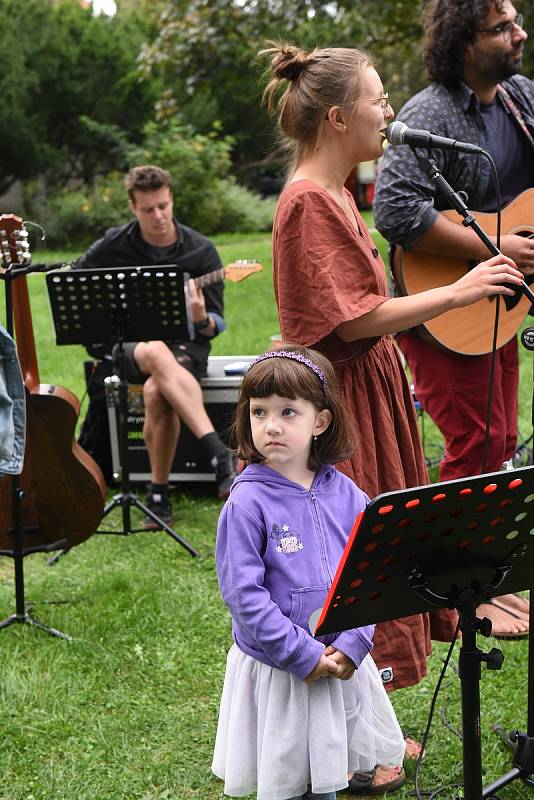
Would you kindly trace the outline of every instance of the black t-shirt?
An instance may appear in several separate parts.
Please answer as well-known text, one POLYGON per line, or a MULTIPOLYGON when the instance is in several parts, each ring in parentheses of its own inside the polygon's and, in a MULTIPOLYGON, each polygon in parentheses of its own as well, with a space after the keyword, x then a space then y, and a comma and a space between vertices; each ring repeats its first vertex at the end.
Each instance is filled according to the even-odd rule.
MULTIPOLYGON (((77 269, 87 269, 158 265, 163 263, 174 265, 194 278, 218 270, 223 266, 215 247, 208 239, 193 229, 181 224, 175 219, 177 234, 177 241, 167 248, 160 248, 150 245, 142 238, 139 225, 136 220, 121 226, 108 229, 102 238, 93 243, 84 255, 79 258, 73 266, 77 269)), ((222 318, 224 314, 223 289, 223 280, 203 288, 207 311, 222 318)), ((209 338, 197 332, 194 341, 187 344, 199 350, 198 355, 207 357, 210 346, 209 338)), ((90 351, 101 356, 100 349, 92 347, 90 351)))
MULTIPOLYGON (((484 122, 485 132, 483 147, 490 153, 495 163, 499 179, 502 207, 508 205, 518 194, 534 185, 534 151, 529 144, 526 137, 498 97, 490 104, 480 104, 480 111, 484 122)), ((496 197, 494 183, 491 179, 483 199, 477 210, 489 212, 496 212, 496 197)))

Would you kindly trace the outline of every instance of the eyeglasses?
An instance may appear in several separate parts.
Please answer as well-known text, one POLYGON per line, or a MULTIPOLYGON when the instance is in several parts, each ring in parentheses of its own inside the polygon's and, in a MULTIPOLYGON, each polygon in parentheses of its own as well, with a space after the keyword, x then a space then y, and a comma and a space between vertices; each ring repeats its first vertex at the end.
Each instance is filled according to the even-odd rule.
POLYGON ((524 14, 517 14, 514 19, 500 24, 492 28, 488 28, 478 29, 478 32, 487 33, 493 35, 497 35, 502 34, 504 40, 506 41, 512 38, 516 25, 519 29, 523 29, 524 14))
POLYGON ((387 111, 390 104, 389 99, 389 93, 385 93, 378 98, 363 99, 356 102, 371 102, 377 104, 379 104, 383 112, 387 111))
MULTIPOLYGON (((369 102, 379 104, 384 114, 390 106, 389 97, 389 93, 385 93, 378 98, 370 98, 354 101, 353 105, 354 104, 369 102)), ((324 119, 327 120, 328 118, 328 112, 326 112, 324 119)))

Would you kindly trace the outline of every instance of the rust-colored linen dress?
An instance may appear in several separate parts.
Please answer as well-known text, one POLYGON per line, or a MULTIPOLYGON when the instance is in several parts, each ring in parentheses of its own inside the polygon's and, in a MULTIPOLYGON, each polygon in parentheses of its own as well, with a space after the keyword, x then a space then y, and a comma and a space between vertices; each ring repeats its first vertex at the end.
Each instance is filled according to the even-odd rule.
MULTIPOLYGON (((322 352, 333 364, 341 384, 343 400, 353 428, 354 448, 351 460, 336 465, 357 483, 371 498, 382 492, 425 484, 428 480, 411 393, 393 339, 386 336, 346 343, 334 332, 337 326, 372 310, 388 299, 385 267, 350 193, 346 192, 357 222, 357 230, 330 194, 315 182, 300 180, 286 186, 279 199, 273 232, 273 254, 274 286, 283 340, 314 348, 322 352)), ((374 636, 373 657, 379 669, 391 668, 392 679, 384 684, 389 691, 418 683, 426 672, 426 661, 431 648, 431 638, 450 642, 455 624, 455 614, 445 610, 378 624, 374 636)))

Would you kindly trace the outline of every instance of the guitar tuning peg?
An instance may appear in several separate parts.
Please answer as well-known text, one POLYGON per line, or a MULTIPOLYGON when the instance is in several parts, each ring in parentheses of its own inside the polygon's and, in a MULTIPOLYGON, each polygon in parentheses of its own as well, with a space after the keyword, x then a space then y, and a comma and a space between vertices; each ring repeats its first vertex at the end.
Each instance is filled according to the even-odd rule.
POLYGON ((29 246, 27 242, 22 242, 17 245, 16 252, 19 263, 23 264, 28 263, 31 259, 30 251, 29 246))

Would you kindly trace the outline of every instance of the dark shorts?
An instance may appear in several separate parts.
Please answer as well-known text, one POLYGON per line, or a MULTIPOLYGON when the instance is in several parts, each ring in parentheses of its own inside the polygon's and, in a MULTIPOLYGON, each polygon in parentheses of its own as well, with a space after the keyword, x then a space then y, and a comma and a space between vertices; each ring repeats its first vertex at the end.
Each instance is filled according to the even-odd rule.
MULTIPOLYGON (((206 375, 207 368, 207 361, 208 355, 204 348, 199 352, 200 348, 196 347, 194 342, 181 343, 172 343, 168 344, 178 363, 194 376, 198 380, 206 375)), ((128 383, 137 384, 142 384, 147 380, 149 376, 141 371, 134 357, 134 350, 138 342, 127 342, 124 346, 125 361, 126 369, 126 379, 128 383)))

